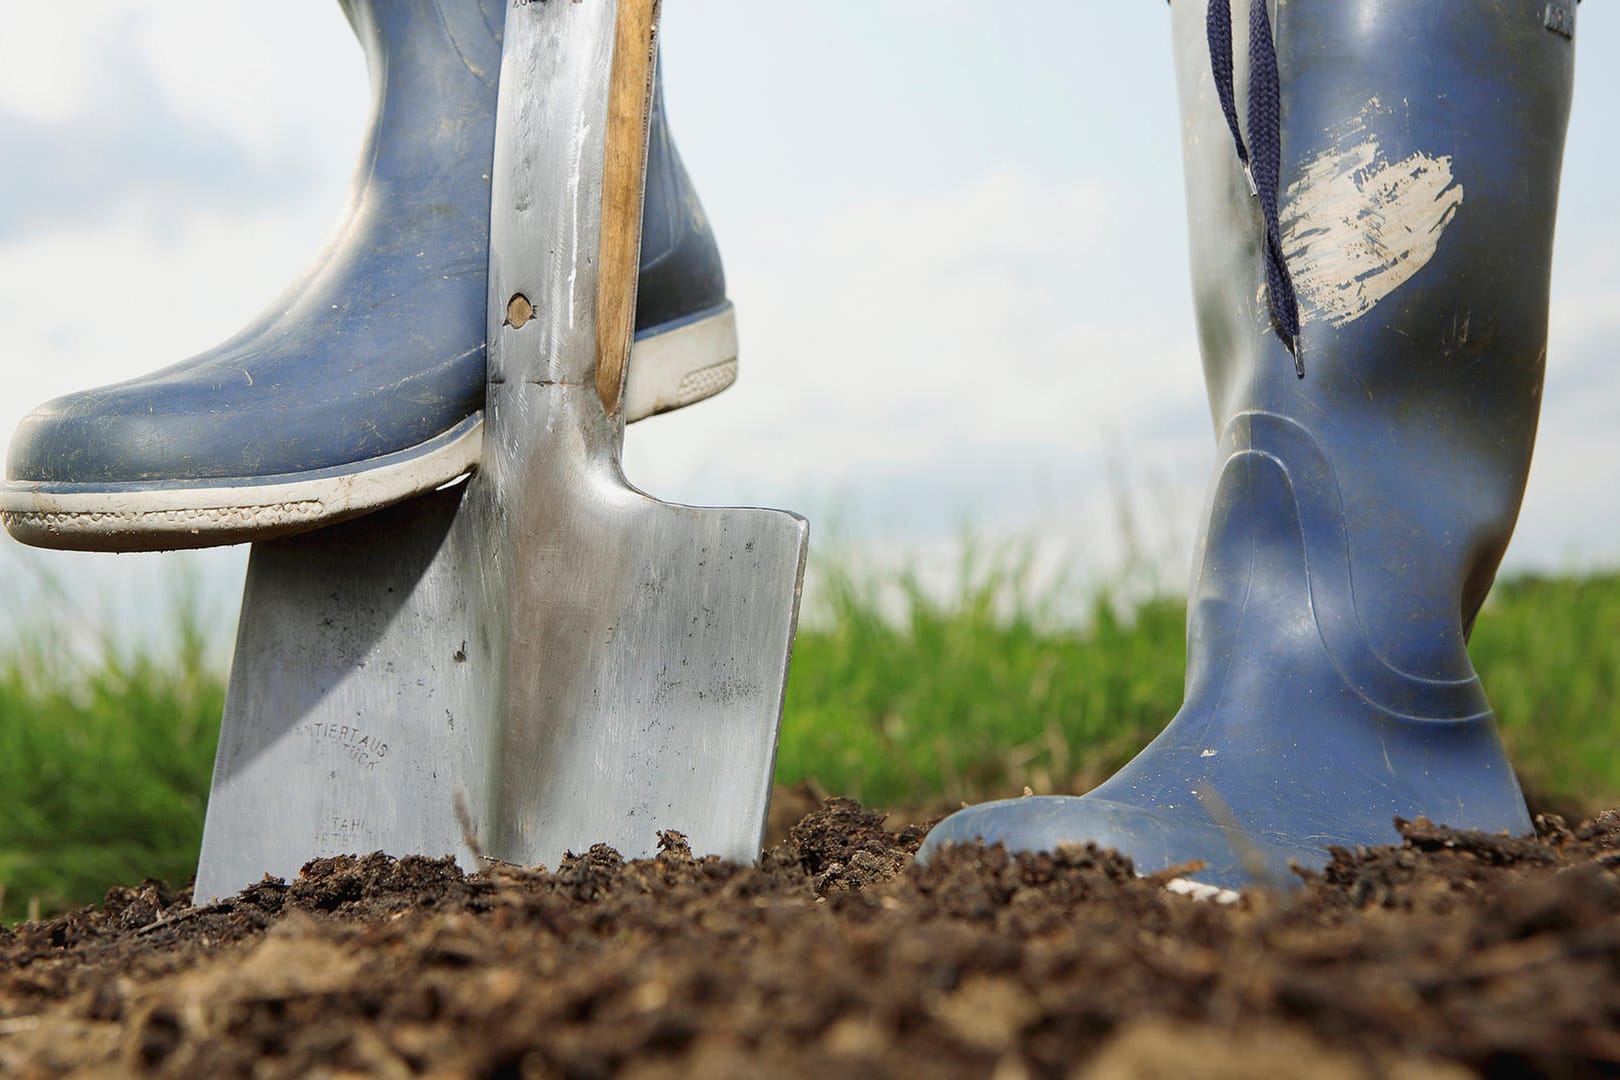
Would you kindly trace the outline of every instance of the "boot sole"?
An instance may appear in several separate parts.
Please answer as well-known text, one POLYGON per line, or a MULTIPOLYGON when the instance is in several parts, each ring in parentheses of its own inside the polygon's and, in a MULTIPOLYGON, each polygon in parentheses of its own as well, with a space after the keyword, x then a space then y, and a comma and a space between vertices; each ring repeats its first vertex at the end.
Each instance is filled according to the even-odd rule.
MULTIPOLYGON (((256 477, 112 484, 0 482, 0 520, 15 539, 32 546, 62 550, 129 552, 186 549, 274 539, 351 519, 458 481, 476 468, 481 457, 483 422, 481 411, 422 444, 373 459, 310 472, 256 477)), ((625 420, 634 421, 710 398, 734 383, 737 373, 737 341, 734 310, 729 303, 637 339, 632 349, 625 395, 625 420)))

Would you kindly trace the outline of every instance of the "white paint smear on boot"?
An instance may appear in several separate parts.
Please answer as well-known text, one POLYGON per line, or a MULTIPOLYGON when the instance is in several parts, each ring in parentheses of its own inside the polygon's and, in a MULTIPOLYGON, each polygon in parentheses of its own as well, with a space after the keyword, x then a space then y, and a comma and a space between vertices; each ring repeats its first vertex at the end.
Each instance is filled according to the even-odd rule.
POLYGON ((1340 327, 1360 317, 1423 268, 1436 251, 1441 235, 1463 202, 1464 188, 1453 180, 1450 157, 1435 157, 1419 152, 1393 164, 1386 161, 1379 146, 1358 117, 1336 147, 1317 155, 1287 191, 1281 224, 1284 253, 1306 316, 1340 327))

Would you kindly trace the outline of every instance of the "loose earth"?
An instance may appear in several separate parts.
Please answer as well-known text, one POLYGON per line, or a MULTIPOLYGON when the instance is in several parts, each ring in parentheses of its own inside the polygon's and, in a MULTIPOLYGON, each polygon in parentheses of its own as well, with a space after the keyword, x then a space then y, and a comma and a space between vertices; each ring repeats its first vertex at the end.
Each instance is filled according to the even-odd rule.
POLYGON ((1537 836, 1511 839, 1402 823, 1403 845, 1337 854, 1291 893, 1249 892, 1232 905, 1194 900, 1134 874, 1125 858, 1088 847, 1014 857, 999 849, 959 849, 924 867, 912 859, 925 827, 887 828, 881 816, 833 798, 805 815, 752 867, 694 858, 679 834, 665 833, 658 857, 632 863, 599 846, 551 870, 496 865, 469 877, 448 860, 380 856, 315 860, 292 883, 268 879, 229 901, 194 909, 187 894, 154 882, 109 892, 104 906, 0 932, 0 1072, 8 1075, 667 1077, 808 1076, 1066 1078, 1309 1075, 1325 1077, 1580 1076, 1620 1072, 1620 811, 1571 828, 1555 815, 1539 818, 1537 836))

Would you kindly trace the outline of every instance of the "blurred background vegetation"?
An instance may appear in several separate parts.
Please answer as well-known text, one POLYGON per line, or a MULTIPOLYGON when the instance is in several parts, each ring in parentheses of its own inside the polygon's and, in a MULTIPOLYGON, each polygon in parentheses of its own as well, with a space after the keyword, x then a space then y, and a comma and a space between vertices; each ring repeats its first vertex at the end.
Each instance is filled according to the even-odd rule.
MULTIPOLYGON (((778 766, 779 783, 812 780, 822 791, 857 796, 871 806, 926 813, 986 797, 1085 791, 1124 762, 1162 726, 1179 704, 1184 656, 1183 602, 1125 582, 1090 590, 1079 610, 1061 587, 1036 583, 1026 551, 984 553, 967 543, 952 589, 927 588, 911 571, 856 572, 836 556, 821 559, 793 661, 778 766)), ((0 651, 0 923, 98 901, 109 887, 156 877, 183 884, 194 871, 223 698, 229 628, 205 625, 195 587, 174 588, 166 639, 120 644, 109 634, 86 651, 61 607, 46 602, 0 651)), ((1471 648, 1534 808, 1578 815, 1620 804, 1620 573, 1521 578, 1499 582, 1476 629, 1471 648)))

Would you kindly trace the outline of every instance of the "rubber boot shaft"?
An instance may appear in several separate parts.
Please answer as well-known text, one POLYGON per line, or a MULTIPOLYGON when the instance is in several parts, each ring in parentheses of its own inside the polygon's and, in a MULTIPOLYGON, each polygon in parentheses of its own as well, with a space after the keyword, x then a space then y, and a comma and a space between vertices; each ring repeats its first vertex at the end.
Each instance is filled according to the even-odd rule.
MULTIPOLYGON (((1165 731, 1115 777, 1083 798, 1030 798, 966 809, 936 828, 924 850, 981 837, 1030 850, 1089 840, 1124 850, 1143 873, 1203 861, 1199 879, 1216 885, 1291 881, 1287 864, 1321 865, 1328 846, 1396 842, 1396 815, 1485 830, 1527 831, 1530 820, 1466 650, 1466 637, 1513 529, 1528 469, 1544 368, 1551 246, 1573 71, 1572 41, 1546 28, 1544 4, 1515 0, 1460 5, 1384 0, 1279 0, 1273 18, 1282 91, 1282 240, 1301 301, 1305 379, 1274 332, 1266 302, 1263 222, 1235 154, 1210 73, 1204 3, 1179 0, 1171 6, 1184 127, 1194 292, 1218 453, 1189 602, 1186 703, 1165 731)), ((1237 97, 1247 94, 1246 65, 1238 64, 1237 97)))

